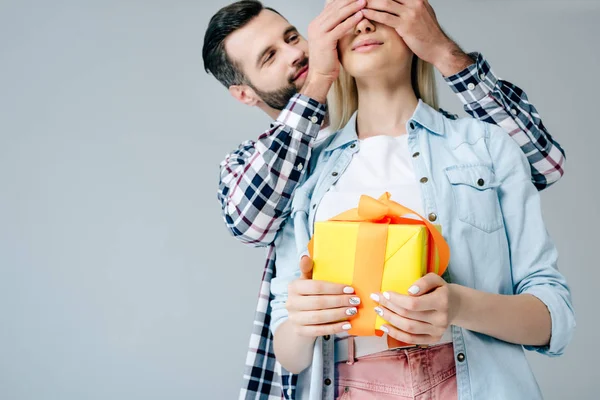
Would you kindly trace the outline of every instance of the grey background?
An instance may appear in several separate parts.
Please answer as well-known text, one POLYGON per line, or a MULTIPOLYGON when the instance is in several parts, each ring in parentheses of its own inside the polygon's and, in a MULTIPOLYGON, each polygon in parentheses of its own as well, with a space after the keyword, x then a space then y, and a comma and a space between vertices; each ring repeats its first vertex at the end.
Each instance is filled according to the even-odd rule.
MULTIPOLYGON (((215 80, 203 72, 201 57, 202 38, 210 16, 228 1, 82 1, 0 0, 0 399, 236 399, 264 260, 263 250, 247 248, 232 239, 224 227, 216 197, 219 161, 243 139, 254 138, 268 126, 269 119, 257 110, 237 104, 215 80)), ((550 359, 535 355, 529 357, 547 399, 597 398, 598 370, 598 273, 596 234, 600 221, 597 203, 598 93, 600 6, 596 1, 432 1, 444 27, 466 49, 484 52, 497 74, 525 88, 548 127, 568 152, 567 175, 556 186, 543 193, 543 205, 548 227, 561 252, 561 269, 571 283, 578 318, 577 335, 564 358, 550 359)), ((323 1, 269 1, 305 33, 309 21, 320 12, 323 1)), ((460 103, 440 80, 442 106, 462 115, 460 103)))

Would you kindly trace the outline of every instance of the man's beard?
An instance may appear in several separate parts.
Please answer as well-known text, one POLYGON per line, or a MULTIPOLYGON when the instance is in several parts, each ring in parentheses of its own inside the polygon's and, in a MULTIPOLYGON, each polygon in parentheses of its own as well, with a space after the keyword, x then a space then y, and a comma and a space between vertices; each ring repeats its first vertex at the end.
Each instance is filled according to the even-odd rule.
POLYGON ((298 91, 298 89, 294 83, 294 79, 299 71, 303 68, 308 65, 308 58, 304 58, 301 62, 298 63, 296 71, 288 79, 288 85, 282 88, 269 92, 263 91, 250 84, 249 85, 257 94, 265 104, 276 110, 283 110, 291 99, 298 91))
POLYGON ((278 110, 283 110, 286 106, 291 98, 299 91, 293 83, 289 85, 280 89, 268 92, 261 91, 261 90, 255 87, 252 87, 253 89, 261 99, 265 103, 272 108, 278 110))

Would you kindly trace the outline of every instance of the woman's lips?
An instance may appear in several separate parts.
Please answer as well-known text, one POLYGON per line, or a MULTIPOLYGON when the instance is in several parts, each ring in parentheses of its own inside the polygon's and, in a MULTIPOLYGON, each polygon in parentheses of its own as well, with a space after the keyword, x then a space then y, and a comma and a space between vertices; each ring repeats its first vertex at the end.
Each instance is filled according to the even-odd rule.
POLYGON ((370 40, 365 40, 357 43, 353 46, 352 51, 361 52, 367 52, 384 44, 380 41, 369 39, 370 40))

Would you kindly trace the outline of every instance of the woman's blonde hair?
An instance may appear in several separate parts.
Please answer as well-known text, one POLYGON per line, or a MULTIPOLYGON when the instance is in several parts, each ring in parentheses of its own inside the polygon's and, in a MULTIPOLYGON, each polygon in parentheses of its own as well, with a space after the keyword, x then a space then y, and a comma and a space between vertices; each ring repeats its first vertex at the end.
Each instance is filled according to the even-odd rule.
MULTIPOLYGON (((338 78, 334 83, 328 95, 328 102, 330 125, 333 131, 341 129, 346 125, 354 113, 358 108, 358 92, 355 78, 351 76, 345 71, 341 66, 338 78)), ((417 98, 421 100, 436 110, 438 109, 438 102, 434 71, 433 66, 414 55, 413 55, 411 71, 411 80, 413 89, 417 98)))

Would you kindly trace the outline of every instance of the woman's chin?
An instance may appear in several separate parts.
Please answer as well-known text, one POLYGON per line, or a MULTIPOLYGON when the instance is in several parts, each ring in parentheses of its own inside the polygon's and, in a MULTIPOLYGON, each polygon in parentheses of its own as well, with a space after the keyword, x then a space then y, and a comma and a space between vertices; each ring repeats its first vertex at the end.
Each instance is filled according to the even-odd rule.
POLYGON ((391 72, 397 72, 397 68, 390 68, 391 65, 405 65, 399 61, 401 60, 393 59, 386 57, 362 57, 355 59, 350 63, 343 63, 344 70, 356 79, 371 77, 387 75, 391 72))

